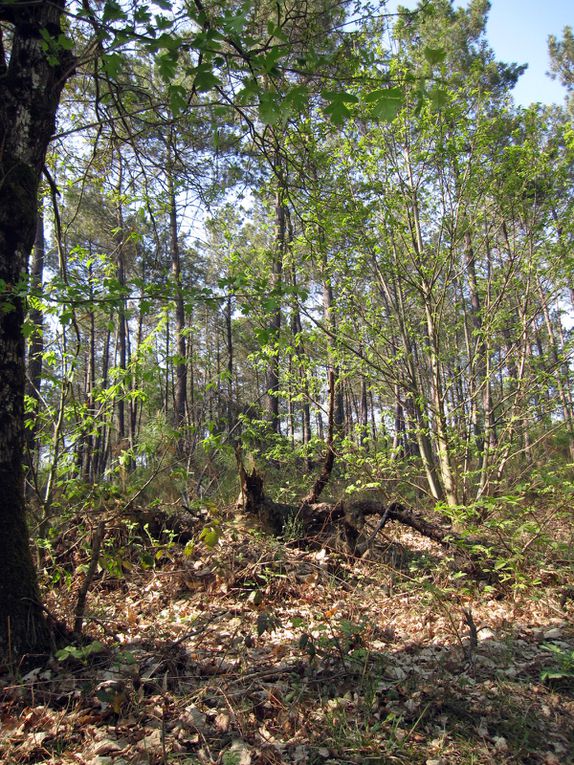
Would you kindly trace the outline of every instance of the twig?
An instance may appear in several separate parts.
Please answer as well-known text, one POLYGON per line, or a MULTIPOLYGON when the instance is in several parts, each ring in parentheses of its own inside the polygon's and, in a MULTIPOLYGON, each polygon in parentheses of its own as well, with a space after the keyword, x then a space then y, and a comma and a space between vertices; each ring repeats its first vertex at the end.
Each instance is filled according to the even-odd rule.
POLYGON ((469 628, 469 644, 467 650, 464 652, 467 654, 467 658, 471 661, 474 653, 478 646, 478 630, 471 611, 470 609, 463 609, 464 620, 469 628))
POLYGON ((100 552, 105 530, 105 525, 104 521, 100 521, 93 538, 91 559, 85 579, 79 593, 75 613, 74 628, 73 626, 74 633, 81 635, 87 595, 98 565, 100 552))
POLYGON ((390 514, 390 504, 385 510, 382 516, 377 524, 375 528, 367 540, 361 547, 360 557, 363 558, 366 554, 374 541, 378 533, 383 529, 387 522, 389 518, 390 514))

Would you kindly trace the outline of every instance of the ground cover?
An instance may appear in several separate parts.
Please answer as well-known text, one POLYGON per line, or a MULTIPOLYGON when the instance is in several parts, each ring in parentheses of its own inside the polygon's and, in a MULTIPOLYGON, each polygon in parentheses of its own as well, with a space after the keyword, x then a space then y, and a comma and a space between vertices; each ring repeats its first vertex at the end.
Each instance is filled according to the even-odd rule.
MULTIPOLYGON (((462 571, 450 552, 411 529, 388 525, 363 558, 353 557, 336 537, 273 539, 231 510, 219 518, 217 535, 185 546, 151 539, 147 548, 130 545, 114 559, 112 546, 105 547, 87 602, 84 645, 69 645, 39 669, 14 671, 2 679, 0 751, 1 762, 103 765, 198 763, 230 765, 362 763, 430 765, 500 763, 559 765, 574 761, 574 639, 571 562, 563 558, 567 546, 542 544, 540 531, 526 539, 529 562, 510 570, 498 582, 476 581, 462 571)), ((74 576, 52 587, 45 601, 53 614, 70 624, 89 555, 68 550, 67 565, 76 567, 74 576)), ((552 514, 554 537, 567 544, 571 534, 567 507, 561 515, 552 514)))

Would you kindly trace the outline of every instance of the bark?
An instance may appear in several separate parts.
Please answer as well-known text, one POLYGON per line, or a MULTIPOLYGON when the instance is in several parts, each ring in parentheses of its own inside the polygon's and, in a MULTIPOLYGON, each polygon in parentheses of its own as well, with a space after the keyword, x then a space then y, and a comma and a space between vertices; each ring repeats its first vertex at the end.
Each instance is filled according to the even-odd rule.
POLYGON ((563 419, 566 426, 569 439, 568 445, 570 460, 574 462, 574 416, 572 410, 572 402, 569 396, 571 389, 570 370, 561 358, 562 350, 558 341, 549 308, 547 297, 539 278, 537 278, 536 282, 545 325, 554 373, 554 377, 560 399, 563 419))
POLYGON ((280 434, 279 399, 278 395, 279 387, 279 350, 278 346, 280 337, 282 314, 281 306, 278 297, 282 282, 283 263, 287 239, 287 215, 282 190, 280 189, 276 193, 275 210, 276 244, 273 260, 271 286, 275 293, 277 304, 273 310, 269 322, 269 331, 274 347, 268 363, 266 374, 266 405, 267 415, 271 428, 274 433, 280 434))
POLYGON ((366 377, 362 376, 361 378, 360 411, 359 420, 360 426, 359 444, 364 447, 368 444, 368 394, 366 377))
POLYGON ((0 22, 11 25, 13 34, 9 62, 0 61, 0 318, 0 664, 10 663, 17 657, 29 652, 44 652, 50 646, 49 631, 39 599, 37 581, 29 545, 24 503, 22 470, 24 439, 25 346, 22 331, 24 311, 21 289, 36 231, 38 188, 48 144, 55 128, 55 118, 62 88, 72 69, 72 60, 62 52, 58 64, 48 63, 40 34, 45 30, 57 39, 64 5, 63 1, 28 3, 18 1, 0 4, 0 22))
MULTIPOLYGON (((180 247, 177 216, 177 205, 173 169, 172 147, 168 144, 168 186, 169 208, 171 263, 171 274, 174 282, 175 294, 175 335, 174 339, 176 356, 175 366, 174 415, 174 424, 176 429, 181 429, 185 424, 187 404, 187 357, 185 333, 185 306, 182 288, 180 247)), ((185 450, 185 440, 182 433, 178 440, 178 453, 183 457, 185 450)))
POLYGON ((446 498, 449 505, 454 506, 458 505, 457 488, 451 458, 451 450, 445 408, 445 399, 443 387, 443 374, 440 359, 439 334, 435 321, 433 309, 428 298, 425 302, 425 311, 427 331, 428 353, 430 362, 431 378, 431 389, 435 429, 435 434, 438 456, 438 462, 446 498))
MULTIPOLYGON (((109 435, 110 427, 103 425, 98 427, 94 450, 94 472, 95 476, 103 476, 106 469, 109 456, 109 435)), ((101 386, 104 390, 108 387, 109 377, 111 334, 109 327, 106 333, 102 355, 102 365, 101 386)))
MULTIPOLYGON (((88 313, 89 329, 89 347, 86 353, 86 367, 84 389, 83 393, 86 406, 86 411, 90 417, 95 417, 94 397, 96 374, 96 337, 95 314, 93 306, 94 294, 94 278, 91 251, 92 246, 90 242, 90 257, 88 269, 88 280, 90 292, 90 308, 88 313)), ((78 441, 78 465, 82 479, 87 482, 95 480, 94 469, 95 438, 92 427, 86 427, 78 441)))
POLYGON ((234 403, 234 389, 233 385, 234 371, 234 354, 233 331, 232 321, 233 313, 233 300, 232 296, 228 296, 226 303, 225 316, 226 339, 227 349, 227 405, 226 420, 227 432, 231 433, 235 427, 236 417, 234 403))
MULTIPOLYGON (((25 460, 28 477, 28 482, 34 473, 38 448, 37 444, 38 424, 37 412, 40 406, 40 390, 42 378, 43 358, 44 345, 43 340, 43 316, 42 311, 35 307, 31 307, 28 312, 28 317, 34 328, 28 348, 27 365, 26 393, 35 403, 33 413, 30 418, 25 431, 26 439, 26 447, 25 460)), ((45 254, 44 221, 42 205, 39 208, 33 254, 30 266, 30 287, 38 291, 42 286, 45 254)))
MULTIPOLYGON (((128 363, 128 326, 126 314, 127 310, 125 297, 126 279, 124 232, 124 219, 122 197, 122 189, 123 175, 122 160, 120 155, 119 162, 119 174, 117 194, 118 199, 117 216, 117 231, 115 235, 117 254, 117 276, 122 294, 120 299, 117 331, 119 360, 118 365, 122 372, 122 380, 125 387, 126 381, 125 373, 128 363)), ((125 407, 125 396, 122 389, 117 401, 118 433, 118 441, 120 445, 125 446, 127 434, 125 407)))
MULTIPOLYGON (((342 433, 345 421, 345 414, 344 393, 341 386, 339 370, 335 364, 333 358, 334 354, 333 341, 329 339, 328 360, 330 370, 333 372, 334 396, 334 410, 333 414, 336 433, 342 433)), ((334 304, 333 290, 331 277, 327 274, 327 259, 325 255, 323 266, 324 271, 323 292, 323 319, 329 333, 329 338, 336 337, 337 332, 337 328, 333 310, 334 304)))
POLYGON ((336 380, 334 368, 330 368, 328 372, 329 398, 328 426, 325 458, 320 473, 315 482, 311 490, 302 501, 302 506, 315 504, 329 480, 334 466, 335 455, 334 446, 335 420, 336 380))
POLYGON ((406 389, 404 408, 409 420, 409 431, 413 432, 417 447, 424 469, 427 482, 431 496, 438 501, 443 501, 445 494, 438 475, 429 435, 423 407, 424 396, 419 381, 417 370, 418 365, 415 356, 415 349, 409 331, 407 313, 404 303, 400 280, 394 289, 391 288, 379 264, 374 260, 374 268, 381 295, 387 306, 387 309, 395 314, 399 328, 401 341, 404 352, 404 361, 406 369, 406 380, 401 380, 401 386, 406 389))
MULTIPOLYGON (((433 286, 421 272, 421 293, 424 305, 427 335, 427 346, 426 351, 430 367, 430 381, 432 410, 434 421, 434 436, 437 452, 438 466, 445 497, 450 506, 458 505, 457 488, 452 465, 450 441, 448 432, 443 381, 443 372, 440 354, 440 336, 436 321, 437 315, 436 300, 433 296, 433 286)), ((415 184, 408 150, 405 155, 411 196, 411 217, 410 221, 414 252, 418 264, 425 263, 426 255, 422 233, 417 189, 415 184)))
MULTIPOLYGON (((301 420, 302 440, 305 447, 309 445, 312 436, 311 423, 311 412, 308 393, 309 394, 306 370, 306 362, 308 355, 303 338, 303 330, 298 299, 294 296, 292 302, 291 329, 292 334, 295 339, 296 355, 298 366, 299 385, 304 397, 301 407, 301 420)), ((294 263, 291 263, 291 279, 293 288, 297 288, 297 276, 294 263)), ((310 454, 306 453, 305 463, 308 472, 312 467, 310 454)), ((290 228, 289 240, 292 240, 292 232, 290 228)))
POLYGON ((105 525, 102 520, 97 528, 92 541, 92 552, 90 562, 85 578, 78 595, 74 617, 74 625, 73 632, 80 636, 82 630, 86 603, 88 592, 98 567, 101 547, 104 537, 105 525))

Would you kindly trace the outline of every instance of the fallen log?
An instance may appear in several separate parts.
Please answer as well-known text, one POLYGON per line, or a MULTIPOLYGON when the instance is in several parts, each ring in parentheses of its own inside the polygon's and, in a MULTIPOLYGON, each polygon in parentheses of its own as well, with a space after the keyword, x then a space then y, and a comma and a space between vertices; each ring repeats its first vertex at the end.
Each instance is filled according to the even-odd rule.
POLYGON ((356 529, 358 538, 366 517, 377 515, 383 520, 378 527, 379 532, 388 521, 395 521, 407 526, 447 548, 452 546, 457 537, 451 530, 429 522, 419 514, 397 502, 386 506, 380 502, 372 500, 359 500, 348 503, 310 503, 306 501, 298 506, 276 502, 265 495, 262 478, 255 469, 249 474, 241 464, 241 490, 236 507, 247 514, 256 514, 265 529, 276 535, 281 535, 286 525, 295 518, 300 522, 306 533, 313 534, 326 530, 338 521, 343 521, 347 527, 356 529))
POLYGON ((369 499, 333 503, 319 502, 318 498, 329 479, 333 468, 334 454, 330 440, 323 467, 312 489, 297 506, 276 502, 265 495, 263 478, 255 467, 249 472, 245 469, 240 444, 236 445, 235 450, 240 480, 240 493, 235 507, 246 514, 256 516, 263 530, 280 537, 289 525, 301 527, 305 536, 310 539, 341 524, 349 551, 354 555, 362 556, 368 551, 379 533, 389 521, 397 522, 414 530, 452 552, 455 556, 464 560, 466 572, 478 579, 485 579, 492 583, 501 581, 493 566, 493 559, 497 555, 490 555, 491 545, 484 540, 465 538, 451 529, 429 521, 419 513, 397 502, 385 505, 380 501, 369 499), (370 516, 379 516, 379 521, 366 539, 364 534, 365 518, 370 516))
POLYGON ((381 530, 391 521, 408 527, 437 543, 465 561, 468 573, 478 578, 485 578, 491 581, 498 579, 490 561, 484 554, 473 551, 471 547, 478 545, 484 550, 491 546, 483 540, 464 538, 451 529, 429 521, 419 513, 395 501, 387 505, 379 501, 367 499, 334 503, 322 502, 310 503, 303 501, 299 506, 276 502, 265 495, 263 478, 254 468, 249 474, 240 462, 241 490, 237 503, 237 508, 249 515, 256 516, 262 528, 273 535, 281 536, 286 528, 295 520, 309 539, 333 530, 338 524, 342 526, 348 549, 351 554, 361 556, 366 553, 381 530), (378 516, 379 520, 369 536, 365 537, 365 522, 367 517, 378 516))

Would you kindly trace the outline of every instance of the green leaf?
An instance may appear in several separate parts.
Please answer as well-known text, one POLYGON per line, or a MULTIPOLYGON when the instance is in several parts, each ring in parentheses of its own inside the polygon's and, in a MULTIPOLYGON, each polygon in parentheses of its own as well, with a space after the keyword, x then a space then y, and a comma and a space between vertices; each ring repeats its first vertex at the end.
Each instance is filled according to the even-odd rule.
POLYGON ((68 37, 64 34, 60 34, 57 39, 57 44, 61 49, 69 51, 73 50, 74 46, 74 40, 68 37))
POLYGON ((344 123, 352 114, 346 103, 356 104, 360 100, 355 96, 349 93, 344 92, 323 91, 321 95, 330 102, 324 109, 325 114, 329 116, 333 124, 340 125, 344 123))
POLYGON ((188 104, 187 97, 187 91, 183 86, 170 84, 168 87, 168 95, 170 108, 174 116, 179 116, 186 109, 188 104))
POLYGON ((202 529, 200 534, 200 538, 208 548, 214 548, 219 540, 221 535, 218 527, 212 526, 207 526, 202 529))
POLYGON ((169 51, 173 53, 177 53, 182 43, 181 37, 177 35, 171 34, 164 32, 157 38, 150 43, 149 46, 150 51, 155 52, 162 49, 169 51))
POLYGON ((304 111, 308 103, 309 91, 306 85, 297 85, 287 92, 283 100, 281 107, 282 112, 287 118, 293 114, 298 114, 304 111))
POLYGON ((106 74, 112 79, 116 79, 120 73, 123 62, 123 57, 118 52, 113 52, 111 53, 105 54, 101 57, 102 65, 106 74))
POLYGON ((449 95, 447 91, 438 87, 436 87, 431 90, 429 94, 429 98, 431 103, 434 108, 439 110, 448 104, 449 100, 449 95))
POLYGON ((404 93, 402 89, 398 87, 393 87, 374 91, 365 97, 365 101, 371 105, 371 112, 374 117, 380 119, 387 121, 392 121, 396 116, 404 104, 404 93))
POLYGON ((34 322, 27 318, 26 318, 22 326, 22 334, 25 339, 29 339, 35 332, 37 328, 37 326, 34 322))
POLYGON ((221 81, 213 72, 209 64, 202 64, 196 68, 196 74, 194 80, 194 87, 197 92, 207 92, 220 85, 221 85, 221 81))
POLYGON ((142 24, 151 21, 151 14, 149 9, 147 6, 143 6, 135 10, 134 16, 134 20, 138 23, 142 24))
POLYGON ((83 661, 91 655, 101 653, 106 650, 105 646, 99 641, 93 641, 92 643, 82 646, 69 645, 57 651, 55 655, 58 661, 62 662, 70 658, 78 659, 83 661))
POLYGON ((247 22, 247 12, 246 10, 241 13, 229 13, 224 16, 221 23, 221 27, 227 34, 234 35, 240 35, 242 32, 247 22))
POLYGON ((171 52, 159 56, 156 58, 159 73, 164 81, 168 81, 174 78, 177 71, 177 53, 175 55, 171 52))
POLYGON ((265 92, 260 95, 259 104, 259 115, 262 121, 263 122, 268 125, 273 125, 277 124, 281 121, 282 117, 280 105, 277 95, 269 92, 265 92))
POLYGON ((284 42, 289 41, 287 36, 281 27, 277 25, 274 21, 271 20, 267 22, 267 31, 270 36, 275 38, 284 42))
POLYGON ((240 765, 242 755, 241 751, 229 751, 224 752, 222 760, 223 765, 240 765))
POLYGON ((126 14, 119 3, 114 0, 107 0, 105 3, 103 12, 102 17, 103 22, 115 21, 119 20, 126 19, 126 14))
POLYGON ((433 48, 429 46, 426 46, 423 51, 426 59, 431 66, 442 63, 446 57, 446 53, 445 49, 441 48, 433 48))
POLYGON ((279 47, 275 47, 266 53, 252 58, 251 64, 255 70, 263 74, 274 75, 278 75, 277 63, 284 55, 283 49, 279 47))
POLYGON ((237 102, 240 104, 249 104, 259 92, 259 87, 255 78, 248 78, 243 81, 243 88, 237 93, 237 102))

